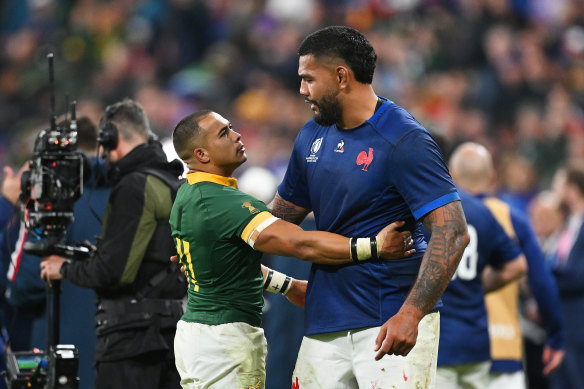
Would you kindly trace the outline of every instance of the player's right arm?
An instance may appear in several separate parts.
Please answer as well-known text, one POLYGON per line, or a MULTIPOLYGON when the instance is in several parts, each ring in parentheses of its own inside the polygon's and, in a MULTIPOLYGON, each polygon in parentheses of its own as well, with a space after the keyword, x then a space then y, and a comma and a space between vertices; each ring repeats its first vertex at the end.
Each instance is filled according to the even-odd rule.
POLYGON ((311 262, 323 264, 344 264, 352 261, 356 262, 378 256, 387 259, 397 259, 412 255, 416 251, 411 248, 413 242, 409 231, 400 232, 396 229, 404 225, 402 221, 395 222, 387 226, 374 238, 355 239, 323 231, 305 231, 298 226, 284 220, 276 219, 262 229, 257 228, 248 237, 252 240, 254 249, 268 253, 283 256, 294 257, 311 262))
POLYGON ((482 274, 482 283, 485 293, 487 293, 496 290, 517 279, 524 275, 527 271, 527 262, 525 256, 522 254, 507 263, 499 269, 489 266, 485 267, 482 274))

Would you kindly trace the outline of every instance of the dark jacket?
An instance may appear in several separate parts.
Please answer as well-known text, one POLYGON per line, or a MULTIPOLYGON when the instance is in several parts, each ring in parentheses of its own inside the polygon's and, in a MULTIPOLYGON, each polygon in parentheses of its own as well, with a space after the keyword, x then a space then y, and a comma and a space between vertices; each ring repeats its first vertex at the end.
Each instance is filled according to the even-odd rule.
POLYGON ((178 183, 178 178, 184 169, 178 159, 169 163, 158 141, 136 147, 109 170, 109 175, 114 183, 104 215, 101 237, 95 255, 86 260, 73 262, 68 265, 65 278, 78 285, 94 289, 98 298, 98 310, 96 318, 98 342, 95 351, 96 361, 112 361, 151 352, 172 349, 167 336, 161 336, 162 332, 173 331, 180 314, 176 309, 177 305, 167 305, 167 301, 177 303, 186 293, 186 282, 176 267, 172 266, 168 258, 176 252, 171 236, 168 220, 172 206, 174 188, 169 187, 168 182, 178 183))

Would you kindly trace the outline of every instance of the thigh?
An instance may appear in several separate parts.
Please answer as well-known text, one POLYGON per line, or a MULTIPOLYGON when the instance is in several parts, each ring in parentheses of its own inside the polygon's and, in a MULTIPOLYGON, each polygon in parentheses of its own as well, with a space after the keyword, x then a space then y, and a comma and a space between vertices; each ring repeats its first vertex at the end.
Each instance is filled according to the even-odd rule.
POLYGON ((374 387, 380 389, 397 387, 405 389, 414 388, 434 388, 435 382, 440 319, 438 311, 425 316, 419 324, 416 344, 407 356, 386 355, 379 361, 374 360, 376 352, 374 350, 375 340, 379 332, 379 327, 370 328, 353 333, 355 353, 353 360, 356 377, 360 387, 374 387))
MULTIPOLYGON (((490 361, 483 362, 463 364, 451 366, 446 366, 438 367, 436 377, 436 388, 457 389, 486 389, 488 385, 489 379, 490 361)), ((504 386, 497 389, 508 388, 504 386)))
POLYGON ((222 388, 246 389, 250 388, 263 389, 265 385, 265 362, 267 347, 263 329, 243 323, 230 323, 219 325, 208 325, 179 321, 174 342, 176 366, 180 375, 182 387, 191 389, 222 388))
POLYGON ((458 382, 458 373, 455 367, 447 366, 449 367, 441 367, 443 366, 437 368, 436 379, 436 388, 443 389, 459 389, 458 382))
POLYGON ((491 373, 489 376, 489 380, 488 389, 499 389, 503 388, 507 389, 526 389, 526 382, 525 373, 522 371, 518 371, 511 373, 491 373))
POLYGON ((338 332, 306 336, 302 340, 292 379, 292 388, 313 389, 327 388, 328 389, 357 389, 358 387, 352 371, 351 352, 351 346, 348 331, 340 331, 338 332))

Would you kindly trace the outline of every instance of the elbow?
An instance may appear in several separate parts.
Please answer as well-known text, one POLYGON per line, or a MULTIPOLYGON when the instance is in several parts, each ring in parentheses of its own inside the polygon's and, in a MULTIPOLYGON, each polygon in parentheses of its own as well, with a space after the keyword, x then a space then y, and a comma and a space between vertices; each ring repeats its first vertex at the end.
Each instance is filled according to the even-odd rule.
POLYGON ((460 243, 461 249, 463 250, 467 247, 470 242, 470 236, 468 232, 468 230, 465 224, 465 226, 464 230, 460 232, 458 236, 458 240, 460 243))
POLYGON ((528 266, 527 261, 524 255, 521 255, 517 260, 517 269, 518 277, 520 277, 528 273, 528 266))

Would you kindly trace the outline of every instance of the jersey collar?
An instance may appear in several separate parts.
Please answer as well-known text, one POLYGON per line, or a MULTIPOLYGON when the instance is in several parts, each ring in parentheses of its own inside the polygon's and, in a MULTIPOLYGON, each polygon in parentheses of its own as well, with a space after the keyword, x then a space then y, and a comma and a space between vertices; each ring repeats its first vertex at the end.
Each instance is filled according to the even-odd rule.
POLYGON ((209 173, 203 172, 188 172, 186 176, 188 183, 191 185, 202 182, 210 182, 218 184, 235 188, 237 187, 237 179, 231 177, 227 177, 209 173))

